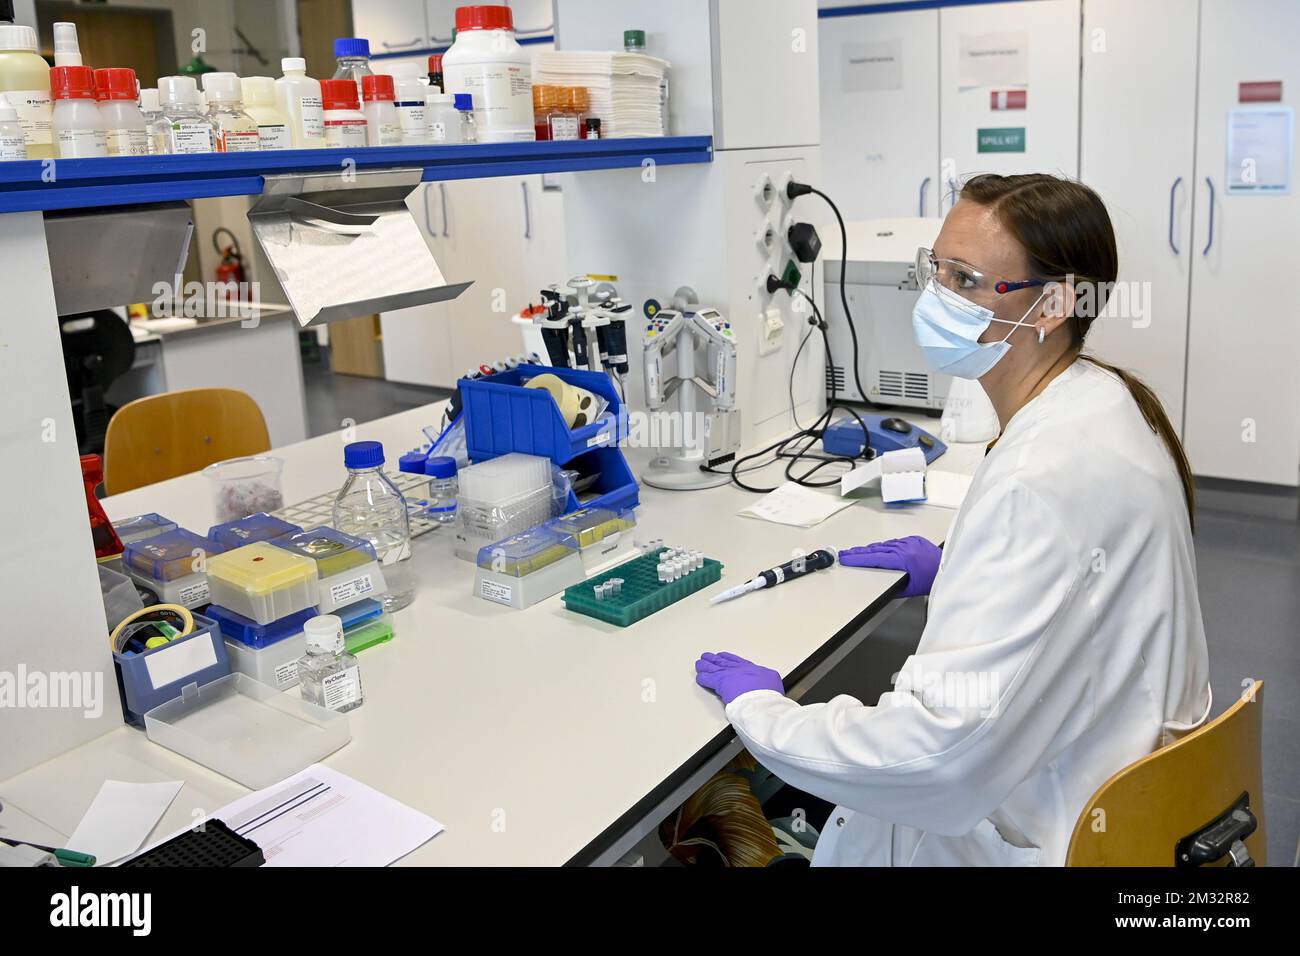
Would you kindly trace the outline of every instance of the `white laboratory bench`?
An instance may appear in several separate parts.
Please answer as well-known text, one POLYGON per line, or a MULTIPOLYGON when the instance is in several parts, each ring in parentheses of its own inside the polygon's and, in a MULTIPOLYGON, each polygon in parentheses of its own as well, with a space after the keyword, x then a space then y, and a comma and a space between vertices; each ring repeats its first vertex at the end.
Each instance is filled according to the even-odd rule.
MULTIPOLYGON (((917 533, 942 542, 955 512, 931 506, 886 509, 877 498, 855 503, 811 531, 736 516, 755 497, 730 486, 697 492, 668 492, 642 487, 636 536, 698 549, 725 564, 723 582, 623 630, 565 610, 558 596, 520 612, 472 597, 473 566, 451 554, 451 534, 437 531, 414 540, 412 565, 419 585, 414 603, 395 615, 396 639, 359 655, 366 703, 349 715, 353 740, 324 762, 443 822, 447 830, 402 861, 429 865, 549 865, 614 862, 738 748, 717 697, 694 683, 694 662, 703 651, 729 650, 781 671, 794 697, 825 673, 895 608, 900 573, 835 567, 782 587, 711 607, 706 596, 789 558, 792 549, 838 548, 917 533)), ((124 726, 0 784, 0 798, 66 836, 73 830, 105 778, 139 782, 183 780, 185 785, 154 833, 162 837, 247 792, 242 786, 149 742, 143 731, 124 726)), ((109 498, 103 502, 111 519, 154 510, 201 533, 213 522, 206 479, 195 473, 109 498)), ((282 447, 286 502, 305 499, 342 485, 342 432, 282 447)), ((360 425, 346 439, 383 441, 390 463, 421 440, 420 427, 441 419, 441 403, 360 425)), ((973 473, 984 447, 956 445, 934 467, 973 473)), ((118 706, 110 684, 106 707, 118 706)), ((916 419, 936 431, 937 420, 916 419)))

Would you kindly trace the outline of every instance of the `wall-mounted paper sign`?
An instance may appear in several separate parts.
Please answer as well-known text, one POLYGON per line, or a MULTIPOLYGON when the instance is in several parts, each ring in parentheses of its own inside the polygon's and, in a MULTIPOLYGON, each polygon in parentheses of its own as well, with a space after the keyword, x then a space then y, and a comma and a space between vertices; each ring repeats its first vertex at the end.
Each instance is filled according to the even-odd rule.
POLYGON ((853 92, 899 90, 903 85, 902 56, 902 42, 899 37, 871 42, 847 42, 841 45, 841 83, 843 92, 853 92))
POLYGON ((977 130, 977 153, 1025 153, 1025 128, 982 128, 977 130))
POLYGON ((1290 193, 1293 164, 1294 112, 1291 107, 1238 107, 1228 112, 1226 183, 1230 194, 1258 194, 1285 195, 1290 193))
POLYGON ((1029 73, 1029 33, 1022 31, 1004 31, 977 35, 963 34, 960 39, 959 90, 964 91, 984 87, 1023 87, 1028 85, 1029 73))

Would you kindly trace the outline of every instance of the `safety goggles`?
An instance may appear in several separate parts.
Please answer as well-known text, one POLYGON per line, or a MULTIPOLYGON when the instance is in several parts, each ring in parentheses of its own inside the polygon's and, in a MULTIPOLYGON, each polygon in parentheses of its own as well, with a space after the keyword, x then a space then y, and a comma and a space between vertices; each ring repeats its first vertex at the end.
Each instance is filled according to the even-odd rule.
POLYGON ((917 252, 915 271, 918 288, 925 289, 933 279, 938 289, 949 291, 963 298, 989 301, 993 296, 1002 295, 1022 289, 1046 286, 1046 280, 1014 280, 981 271, 959 260, 937 258, 932 249, 922 247, 917 252))

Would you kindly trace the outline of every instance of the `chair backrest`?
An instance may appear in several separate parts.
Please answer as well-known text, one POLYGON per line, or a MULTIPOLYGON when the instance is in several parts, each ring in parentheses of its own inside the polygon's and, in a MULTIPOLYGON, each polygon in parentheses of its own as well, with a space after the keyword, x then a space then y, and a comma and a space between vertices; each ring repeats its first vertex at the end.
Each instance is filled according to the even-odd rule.
POLYGON ((145 397, 123 406, 110 420, 105 441, 105 493, 111 495, 194 471, 225 459, 265 453, 271 446, 265 420, 256 402, 243 391, 223 388, 198 388, 145 397))
POLYGON ((1224 815, 1244 792, 1259 826, 1244 842, 1257 866, 1266 865, 1266 848, 1261 767, 1262 681, 1256 681, 1224 714, 1175 742, 1139 760, 1115 774, 1098 789, 1080 815, 1071 839, 1066 862, 1068 866, 1174 866, 1176 843, 1224 815))

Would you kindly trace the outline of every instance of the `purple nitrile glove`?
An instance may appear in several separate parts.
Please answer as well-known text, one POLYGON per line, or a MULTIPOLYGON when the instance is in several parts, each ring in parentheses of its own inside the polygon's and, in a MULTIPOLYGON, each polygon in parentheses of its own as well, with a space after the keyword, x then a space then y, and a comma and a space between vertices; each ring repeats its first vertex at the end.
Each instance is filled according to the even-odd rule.
POLYGON ((725 705, 730 704, 736 698, 750 691, 764 689, 773 690, 781 694, 785 693, 781 676, 774 670, 757 665, 736 655, 725 652, 715 654, 706 652, 696 663, 696 679, 698 684, 717 693, 725 705))
POLYGON ((845 566, 905 571, 909 575, 901 597, 929 595, 938 570, 942 553, 939 547, 923 537, 913 535, 840 551, 839 562, 845 566))

